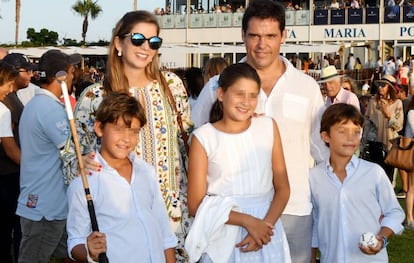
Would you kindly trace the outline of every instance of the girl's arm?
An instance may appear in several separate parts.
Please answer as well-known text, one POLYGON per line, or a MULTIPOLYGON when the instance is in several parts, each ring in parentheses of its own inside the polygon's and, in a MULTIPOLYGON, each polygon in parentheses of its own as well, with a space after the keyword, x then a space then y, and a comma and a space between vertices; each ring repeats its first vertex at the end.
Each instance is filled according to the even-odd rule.
POLYGON ((188 196, 188 204, 189 212, 191 216, 195 216, 199 206, 207 191, 207 182, 208 160, 207 155, 203 147, 195 135, 193 135, 191 139, 190 147, 189 151, 188 174, 188 184, 187 188, 188 196))
POLYGON ((290 188, 287 173, 283 151, 283 149, 278 128, 278 127, 275 121, 273 121, 274 141, 273 145, 272 158, 273 184, 275 192, 273 199, 268 212, 264 219, 264 220, 272 225, 274 225, 279 218, 287 204, 290 194, 290 188))

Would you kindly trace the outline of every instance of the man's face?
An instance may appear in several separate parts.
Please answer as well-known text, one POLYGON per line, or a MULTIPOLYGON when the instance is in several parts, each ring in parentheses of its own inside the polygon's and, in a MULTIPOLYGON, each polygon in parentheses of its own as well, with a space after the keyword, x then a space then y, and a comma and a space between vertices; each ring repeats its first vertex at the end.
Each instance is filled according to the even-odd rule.
POLYGON ((286 35, 286 31, 281 32, 279 26, 279 22, 270 18, 263 19, 254 17, 250 19, 246 32, 242 32, 242 38, 246 46, 247 60, 248 63, 258 70, 268 68, 275 65, 279 58, 280 50, 280 45, 285 41, 286 35))
POLYGON ((339 92, 341 87, 341 83, 339 78, 337 78, 326 82, 324 85, 326 90, 327 96, 332 98, 336 97, 339 92))
POLYGON ((19 68, 18 71, 19 71, 19 75, 15 78, 14 85, 14 87, 15 91, 28 87, 29 84, 32 76, 33 76, 33 71, 28 69, 23 68, 19 68))

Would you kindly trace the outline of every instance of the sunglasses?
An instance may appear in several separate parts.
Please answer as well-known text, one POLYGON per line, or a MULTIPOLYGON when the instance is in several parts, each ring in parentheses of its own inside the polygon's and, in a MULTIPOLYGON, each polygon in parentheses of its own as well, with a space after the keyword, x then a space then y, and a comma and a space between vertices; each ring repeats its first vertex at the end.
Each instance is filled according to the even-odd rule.
POLYGON ((149 38, 146 38, 143 34, 139 33, 130 33, 123 36, 127 37, 131 37, 131 43, 135 46, 140 46, 146 41, 148 41, 149 47, 154 50, 156 50, 160 48, 162 44, 162 38, 161 38, 157 36, 153 36, 149 38))

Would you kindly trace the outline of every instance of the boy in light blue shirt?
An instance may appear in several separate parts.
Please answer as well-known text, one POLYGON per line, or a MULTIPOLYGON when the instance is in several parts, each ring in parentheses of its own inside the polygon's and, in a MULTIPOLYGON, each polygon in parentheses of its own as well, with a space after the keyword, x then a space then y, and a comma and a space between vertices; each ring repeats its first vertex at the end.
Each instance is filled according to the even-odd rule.
POLYGON ((354 152, 358 149, 362 132, 363 117, 353 105, 339 103, 329 107, 322 116, 321 125, 321 136, 330 149, 330 159, 311 169, 310 176, 310 182, 314 221, 312 243, 314 257, 316 253, 316 248, 319 248, 321 255, 321 263, 341 262, 388 262, 386 247, 390 236, 403 230, 402 223, 404 219, 404 213, 397 200, 392 186, 383 169, 377 164, 360 159, 354 156, 354 152), (377 245, 365 247, 359 244, 360 236, 366 232, 371 232, 375 234, 378 241, 377 245))
POLYGON ((177 239, 170 226, 169 220, 156 177, 155 168, 138 157, 134 150, 137 144, 141 127, 146 123, 145 113, 143 109, 135 98, 123 93, 113 93, 105 96, 97 111, 94 126, 95 133, 101 139, 101 146, 100 151, 95 153, 95 160, 102 164, 100 171, 95 171, 88 177, 89 187, 94 203, 95 210, 100 232, 92 231, 84 189, 80 177, 76 178, 70 185, 68 190, 69 212, 67 221, 68 243, 68 251, 73 258, 80 262, 92 262, 98 260, 99 254, 106 252, 109 262, 117 262, 130 263, 141 262, 156 263, 160 262, 175 263, 175 248, 177 244, 177 239))

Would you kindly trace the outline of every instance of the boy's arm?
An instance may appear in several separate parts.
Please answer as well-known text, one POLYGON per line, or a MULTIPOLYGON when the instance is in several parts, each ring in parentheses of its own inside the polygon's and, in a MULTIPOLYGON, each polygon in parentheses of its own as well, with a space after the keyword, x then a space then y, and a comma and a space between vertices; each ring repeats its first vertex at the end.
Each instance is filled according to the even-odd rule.
POLYGON ((167 248, 169 249, 165 249, 164 251, 166 262, 167 263, 175 263, 176 261, 175 253, 175 249, 171 248, 167 248))

